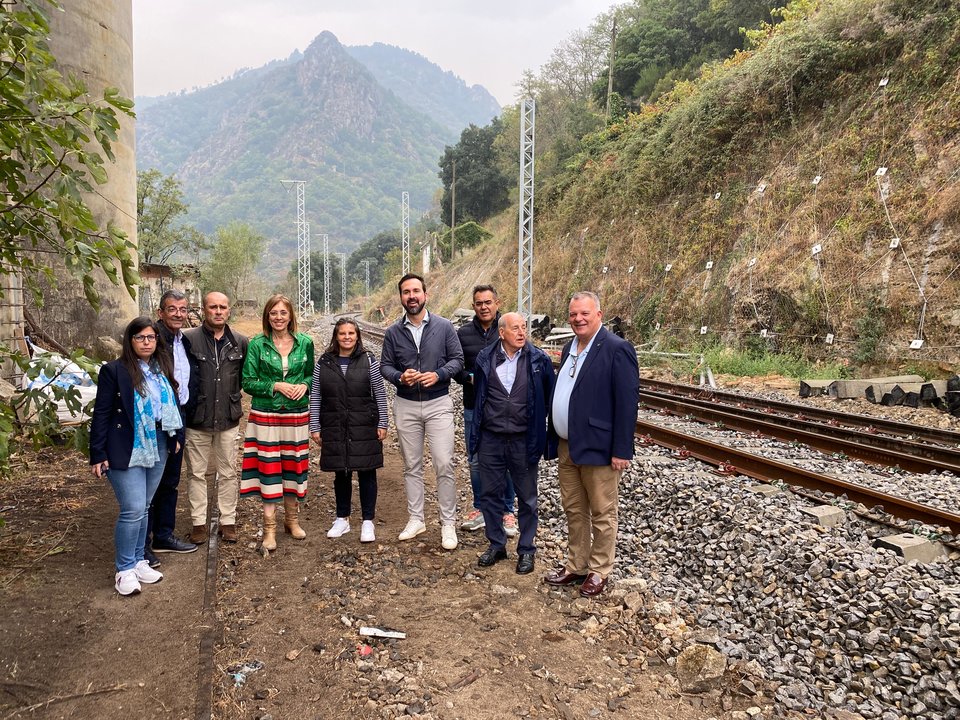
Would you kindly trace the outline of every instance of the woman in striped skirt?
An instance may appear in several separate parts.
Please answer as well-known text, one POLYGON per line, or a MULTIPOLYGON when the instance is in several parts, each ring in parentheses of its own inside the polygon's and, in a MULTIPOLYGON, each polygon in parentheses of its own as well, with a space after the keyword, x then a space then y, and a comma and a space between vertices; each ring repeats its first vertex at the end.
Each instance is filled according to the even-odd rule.
POLYGON ((304 333, 298 333, 295 313, 291 301, 278 293, 265 303, 262 320, 263 334, 250 339, 242 374, 242 389, 252 396, 252 406, 246 429, 240 490, 241 495, 259 495, 263 505, 263 548, 270 550, 276 549, 276 506, 284 502, 284 529, 296 539, 306 537, 298 522, 299 503, 306 497, 309 466, 309 398, 314 362, 314 347, 312 339, 304 333))

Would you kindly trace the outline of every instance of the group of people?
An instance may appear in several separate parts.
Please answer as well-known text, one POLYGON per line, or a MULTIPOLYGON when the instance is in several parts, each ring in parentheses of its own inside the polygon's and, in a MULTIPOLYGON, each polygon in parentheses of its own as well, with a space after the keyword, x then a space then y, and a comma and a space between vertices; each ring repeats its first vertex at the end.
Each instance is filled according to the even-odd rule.
POLYGON ((600 595, 613 568, 616 544, 619 478, 632 457, 639 388, 638 358, 631 344, 603 329, 600 299, 592 292, 574 293, 569 304, 569 321, 575 337, 563 350, 556 375, 547 354, 528 341, 525 318, 518 313, 500 314, 497 292, 491 285, 477 285, 473 292, 474 319, 456 332, 448 321, 427 311, 428 293, 423 277, 408 273, 397 283, 404 315, 386 331, 381 362, 383 377, 397 387, 394 416, 403 462, 409 520, 398 539, 409 540, 425 532, 423 463, 424 440, 428 441, 437 481, 442 548, 456 549, 456 490, 453 471, 454 431, 453 405, 448 393, 451 379, 464 385, 464 424, 474 506, 461 527, 468 530, 484 529, 489 545, 477 560, 485 568, 507 558, 507 538, 518 533, 516 572, 523 575, 534 570, 539 460, 559 458, 559 487, 569 529, 568 552, 564 565, 545 575, 544 582, 560 586, 578 584, 583 597, 600 595))
POLYGON ((333 473, 336 516, 326 536, 336 539, 350 532, 353 473, 357 475, 361 513, 360 542, 374 542, 378 468, 382 467, 388 416, 384 379, 397 387, 393 413, 403 464, 408 520, 398 539, 408 541, 426 532, 424 466, 427 445, 435 474, 443 549, 457 548, 457 493, 454 475, 455 424, 450 381, 464 385, 464 428, 474 505, 461 528, 484 531, 489 545, 476 562, 485 568, 507 558, 507 539, 518 534, 516 572, 524 575, 534 570, 539 460, 559 458, 559 487, 569 531, 567 562, 543 577, 550 585, 580 585, 580 594, 588 598, 602 593, 613 567, 616 543, 618 482, 632 456, 639 381, 634 347, 603 329, 599 297, 589 292, 576 293, 570 300, 569 319, 575 338, 564 349, 556 375, 547 354, 528 341, 525 317, 515 312, 500 314, 496 290, 488 284, 473 288, 474 320, 457 332, 449 321, 427 311, 428 291, 423 277, 410 272, 397 283, 404 315, 387 329, 380 358, 364 349, 360 328, 350 317, 337 320, 328 346, 316 361, 312 338, 298 331, 296 314, 288 297, 274 294, 264 306, 261 333, 249 340, 229 326, 230 304, 223 292, 206 293, 201 327, 183 331, 187 299, 174 290, 162 295, 157 320, 138 317, 125 328, 121 357, 102 366, 91 429, 90 460, 94 475, 108 478, 121 508, 115 529, 117 592, 128 596, 163 578, 156 553, 190 553, 208 539, 207 501, 209 477, 215 481, 221 539, 235 543, 238 494, 258 497, 263 507, 263 548, 276 549, 277 507, 283 503, 284 530, 297 540, 307 535, 299 523, 299 505, 306 498, 311 438, 320 448, 320 470, 333 473), (185 542, 174 535, 178 483, 186 467, 192 529, 185 542), (235 464, 242 391, 252 396, 238 484, 235 464))

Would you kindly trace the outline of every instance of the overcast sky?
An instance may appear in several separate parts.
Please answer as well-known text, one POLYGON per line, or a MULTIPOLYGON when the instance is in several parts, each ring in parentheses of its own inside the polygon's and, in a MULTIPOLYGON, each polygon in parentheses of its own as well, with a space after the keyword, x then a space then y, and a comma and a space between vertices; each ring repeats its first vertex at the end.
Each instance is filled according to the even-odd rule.
POLYGON ((365 45, 381 42, 412 50, 463 79, 468 85, 481 84, 503 105, 515 101, 515 86, 525 69, 535 70, 548 60, 552 51, 575 30, 587 28, 596 17, 615 3, 611 0, 367 0, 133 0, 135 95, 152 96, 209 84, 243 67, 256 67, 306 48, 321 31, 330 30, 343 45, 365 45))

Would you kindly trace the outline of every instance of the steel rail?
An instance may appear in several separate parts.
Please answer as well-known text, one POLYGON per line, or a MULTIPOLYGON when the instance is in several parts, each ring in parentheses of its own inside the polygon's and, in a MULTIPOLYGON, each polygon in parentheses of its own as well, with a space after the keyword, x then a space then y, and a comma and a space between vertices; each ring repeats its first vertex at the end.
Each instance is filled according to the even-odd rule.
POLYGON ((208 524, 209 532, 207 544, 208 553, 205 565, 203 600, 201 611, 201 629, 199 647, 199 660, 197 672, 197 690, 194 716, 196 720, 210 720, 213 715, 214 680, 216 676, 214 658, 217 640, 221 635, 221 626, 215 611, 217 602, 219 550, 218 534, 219 530, 219 510, 214 508, 211 520, 208 524))
POLYGON ((655 389, 659 391, 721 401, 727 404, 747 406, 821 421, 827 424, 834 425, 838 423, 852 427, 867 428, 870 433, 875 432, 927 442, 956 447, 960 447, 960 432, 934 428, 929 428, 887 419, 761 398, 716 389, 643 378, 641 382, 641 388, 655 389))
POLYGON ((749 432, 759 432, 784 441, 799 441, 825 452, 839 453, 865 461, 917 473, 945 470, 960 476, 960 451, 952 448, 926 445, 912 441, 882 437, 842 427, 827 426, 794 416, 773 416, 754 409, 729 407, 690 397, 679 398, 665 393, 641 389, 640 402, 648 406, 667 410, 677 415, 689 415, 698 420, 719 423, 724 427, 749 432))
POLYGON ((870 508, 881 504, 885 512, 904 520, 910 520, 937 527, 947 526, 953 535, 960 535, 960 516, 931 506, 918 503, 829 476, 756 455, 638 419, 635 432, 642 441, 663 446, 675 451, 682 457, 693 457, 719 468, 721 473, 729 475, 739 474, 769 483, 779 481, 813 490, 847 496, 848 500, 870 508))

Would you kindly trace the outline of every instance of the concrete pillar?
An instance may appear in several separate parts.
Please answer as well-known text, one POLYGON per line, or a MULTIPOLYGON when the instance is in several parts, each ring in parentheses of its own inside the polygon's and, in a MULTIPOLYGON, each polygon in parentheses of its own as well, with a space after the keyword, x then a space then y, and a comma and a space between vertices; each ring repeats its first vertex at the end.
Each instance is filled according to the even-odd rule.
MULTIPOLYGON (((4 272, 0 274, 0 341, 8 348, 26 353, 26 347, 24 340, 23 297, 22 286, 18 275, 4 272)), ((16 364, 10 360, 3 360, 0 364, 0 380, 6 381, 19 388, 22 374, 16 364)))
MULTIPOLYGON (((118 87, 122 96, 134 97, 132 45, 132 0, 69 0, 62 12, 47 7, 51 31, 49 43, 60 70, 66 76, 73 74, 84 82, 92 98, 102 97, 105 87, 118 87)), ((100 314, 95 313, 85 299, 81 283, 60 265, 55 268, 58 281, 57 291, 46 298, 45 307, 35 310, 37 320, 48 334, 67 347, 92 347, 97 336, 108 336, 118 339, 127 322, 139 314, 136 302, 123 287, 114 286, 101 271, 96 271, 95 279, 102 303, 100 314)), ((110 222, 124 230, 132 241, 136 243, 136 176, 134 119, 121 115, 119 137, 112 147, 116 160, 105 165, 109 181, 83 197, 102 229, 110 222)))

